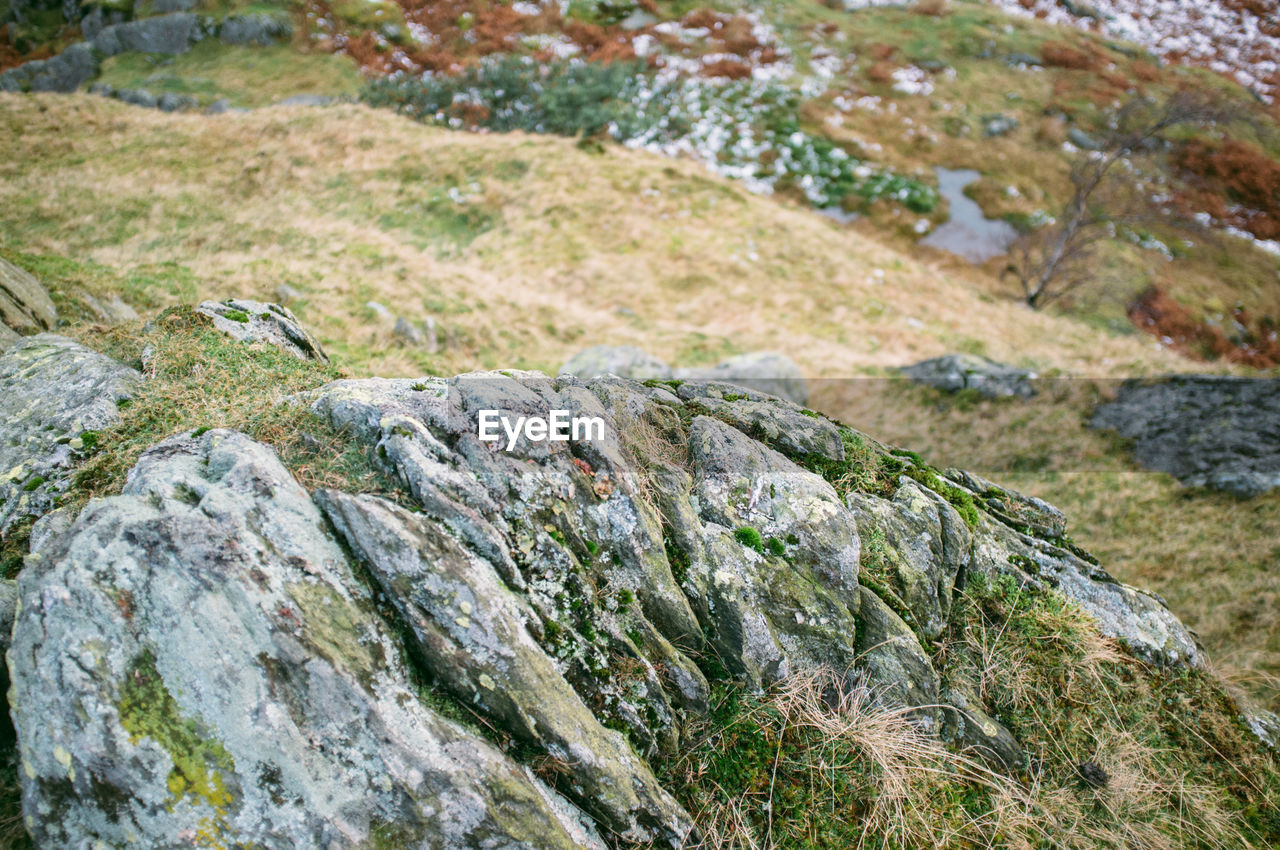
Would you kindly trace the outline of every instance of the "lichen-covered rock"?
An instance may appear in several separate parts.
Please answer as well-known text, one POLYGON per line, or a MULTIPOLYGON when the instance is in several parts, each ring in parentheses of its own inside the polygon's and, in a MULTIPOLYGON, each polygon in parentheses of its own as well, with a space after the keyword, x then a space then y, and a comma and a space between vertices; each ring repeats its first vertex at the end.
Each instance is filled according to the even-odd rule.
POLYGON ((288 38, 292 32, 292 28, 288 20, 265 14, 244 15, 230 16, 224 20, 218 30, 219 39, 226 44, 253 44, 261 46, 269 46, 278 39, 288 38))
POLYGON ((1143 466, 1173 475, 1186 485, 1219 489, 1247 499, 1280 486, 1280 379, 1197 375, 1181 375, 1154 382, 1128 380, 1120 386, 1116 400, 1100 405, 1091 419, 1092 427, 1113 430, 1135 441, 1134 458, 1143 466))
POLYGON ((41 334, 24 339, 0 356, 0 533, 5 533, 20 519, 39 516, 52 509, 58 496, 66 490, 72 467, 95 447, 99 431, 116 422, 119 416, 118 402, 131 397, 141 378, 137 372, 62 336, 41 334))
POLYGON ((788 357, 778 352, 754 352, 733 357, 712 367, 694 367, 675 370, 676 379, 695 381, 713 381, 738 385, 803 405, 808 402, 808 387, 800 368, 788 357))
POLYGON ((957 578, 969 561, 972 536, 964 521, 953 507, 938 495, 903 476, 891 501, 860 493, 851 493, 847 501, 857 517, 864 545, 891 579, 895 591, 911 612, 924 637, 936 638, 946 629, 957 578))
POLYGON ((554 661, 534 640, 529 629, 544 630, 536 614, 506 586, 492 566, 464 548, 435 521, 378 498, 325 491, 316 497, 350 549, 362 560, 411 632, 413 645, 438 677, 462 703, 492 720, 497 727, 537 747, 561 765, 577 801, 616 834, 637 843, 659 841, 679 847, 691 829, 691 819, 659 785, 648 766, 632 751, 620 733, 603 727, 558 670, 554 661))
POLYGON ((7 327, 22 333, 34 333, 54 327, 57 320, 56 309, 48 293, 38 279, 25 270, 0 257, 0 318, 7 327))
POLYGON ((834 461, 844 461, 845 451, 839 431, 832 422, 792 403, 771 395, 735 384, 715 382, 683 382, 675 389, 679 397, 754 438, 776 448, 791 457, 815 455, 834 461))
POLYGON ((963 751, 974 754, 997 769, 1008 771, 1019 771, 1025 766, 1025 755, 1020 744, 1009 730, 989 715, 971 687, 954 686, 944 690, 941 695, 943 699, 941 738, 963 751))
POLYGON ((21 92, 71 92, 96 75, 99 68, 98 58, 88 43, 73 44, 61 53, 48 59, 32 61, 0 73, 0 91, 21 92))
POLYGON ((212 318, 215 327, 232 337, 241 341, 273 345, 291 353, 300 359, 312 359, 327 363, 328 359, 318 342, 302 326, 292 312, 283 306, 244 299, 230 299, 222 302, 206 301, 199 305, 197 312, 212 318))
POLYGON ((635 380, 662 379, 670 377, 672 372, 670 367, 635 346, 598 345, 581 351, 565 363, 560 370, 560 375, 571 375, 586 379, 607 375, 612 375, 635 380))
POLYGON ((1049 587, 1071 600, 1096 620, 1101 633, 1121 640, 1136 654, 1158 664, 1197 665, 1201 660, 1196 638, 1155 594, 1120 583, 1098 564, 1086 558, 1065 539, 1048 540, 1028 534, 994 518, 982 515, 975 533, 970 570, 988 577, 1007 575, 1045 587, 1049 587))
POLYGON ((1030 397, 1036 394, 1032 381, 1037 377, 1034 372, 1002 364, 984 357, 965 354, 951 354, 926 360, 902 369, 902 373, 914 382, 927 385, 946 392, 958 392, 962 390, 973 390, 985 398, 1030 397))
POLYGON ((664 548, 661 520, 642 495, 643 482, 620 441, 632 408, 652 403, 647 395, 664 393, 636 385, 595 381, 589 390, 568 377, 554 382, 535 372, 461 376, 453 379, 340 381, 313 394, 313 409, 370 446, 388 472, 402 480, 426 515, 439 521, 490 563, 508 586, 523 591, 542 624, 544 649, 564 665, 564 676, 604 723, 621 726, 644 755, 677 747, 678 709, 706 706, 708 687, 696 664, 676 646, 697 650, 703 642, 700 626, 674 576, 664 548), (480 410, 496 411, 512 420, 520 416, 546 416, 551 409, 600 419, 604 427, 596 439, 562 442, 516 440, 509 452, 505 434, 500 443, 479 440, 478 417, 480 410), (599 395, 624 387, 632 400, 602 405, 599 395), (621 667, 610 659, 631 659, 621 667))
POLYGON ((92 48, 104 56, 112 56, 125 52, 176 54, 184 53, 205 36, 204 28, 199 17, 191 12, 177 12, 104 27, 92 41, 92 48))
POLYGON ((927 654, 910 628, 894 610, 868 587, 861 587, 856 647, 860 667, 868 671, 868 682, 882 696, 900 705, 929 707, 921 716, 922 721, 931 726, 936 726, 936 706, 938 702, 939 681, 927 654))
POLYGON ((271 450, 233 431, 174 436, 143 454, 120 496, 90 503, 74 524, 30 557, 20 579, 21 605, 9 655, 12 713, 19 736, 24 817, 38 846, 186 846, 194 842, 259 847, 552 847, 602 846, 572 807, 485 741, 425 706, 415 692, 397 645, 308 495, 289 475, 271 450))

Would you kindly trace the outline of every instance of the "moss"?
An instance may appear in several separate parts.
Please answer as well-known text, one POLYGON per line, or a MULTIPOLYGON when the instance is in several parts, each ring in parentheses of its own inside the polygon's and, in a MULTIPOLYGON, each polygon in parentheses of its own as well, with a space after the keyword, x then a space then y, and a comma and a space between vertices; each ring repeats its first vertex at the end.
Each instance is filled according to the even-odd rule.
POLYGON ((25 492, 30 492, 34 491, 44 484, 46 480, 43 476, 36 475, 27 481, 21 489, 25 492))
POLYGON ((765 542, 766 549, 772 554, 780 557, 785 555, 786 551, 786 546, 782 541, 775 537, 769 537, 765 542))
POLYGON ((939 477, 935 470, 928 467, 915 466, 905 471, 906 475, 944 498, 954 506, 969 528, 975 528, 980 520, 979 511, 972 495, 967 491, 946 482, 939 477))
POLYGON ((224 318, 233 321, 241 323, 248 323, 250 320, 248 313, 242 310, 234 309, 228 311, 224 314, 224 318))
POLYGON ((744 526, 735 530, 734 535, 735 539, 744 546, 755 551, 763 554, 765 550, 763 537, 758 530, 750 526, 744 526))
POLYGON ((117 705, 121 724, 135 743, 144 738, 151 738, 167 752, 174 764, 166 780, 174 805, 186 797, 193 797, 217 811, 219 826, 224 829, 227 810, 239 795, 233 759, 220 742, 213 738, 201 722, 182 716, 176 701, 166 688, 155 666, 155 657, 149 649, 144 649, 132 662, 122 684, 117 705))

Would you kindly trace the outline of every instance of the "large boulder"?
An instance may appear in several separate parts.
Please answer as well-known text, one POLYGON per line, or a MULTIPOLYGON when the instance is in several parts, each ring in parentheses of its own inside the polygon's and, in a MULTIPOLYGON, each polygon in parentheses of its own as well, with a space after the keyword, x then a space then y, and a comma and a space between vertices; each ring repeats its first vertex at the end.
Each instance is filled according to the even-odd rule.
POLYGON ((48 293, 39 280, 25 270, 0 257, 0 318, 7 327, 22 333, 34 333, 53 328, 57 320, 56 308, 48 293))
POLYGON ((958 392, 962 390, 971 390, 986 398, 1030 397, 1036 394, 1032 381, 1037 377, 1035 372, 1002 364, 984 357, 965 354, 950 354, 920 362, 902 369, 903 374, 911 380, 947 392, 958 392))
POLYGON ((183 54, 204 37, 205 29, 201 20, 197 15, 189 12, 177 12, 104 27, 92 41, 92 47, 102 55, 112 56, 125 52, 172 54, 183 54))
POLYGON ((627 346, 598 345, 581 351, 565 363, 560 370, 560 375, 573 375, 584 379, 610 375, 637 380, 670 378, 671 368, 637 347, 627 346))
POLYGON ((139 373, 64 337, 46 333, 23 339, 0 357, 0 534, 6 533, 20 519, 39 516, 50 510, 68 486, 71 470, 81 458, 93 451, 100 431, 119 420, 119 402, 131 396, 141 380, 139 373))
POLYGON ((1248 378, 1202 375, 1181 375, 1155 381, 1127 381, 1120 385, 1115 400, 1098 406, 1091 420, 1092 427, 1113 430, 1134 441, 1134 457, 1142 466, 1172 475, 1188 486, 1216 488, 1247 499, 1280 486, 1280 380, 1273 378, 1248 378))
POLYGON ((287 307, 245 299, 229 299, 221 302, 205 301, 198 306, 197 312, 212 319, 215 327, 233 338, 246 342, 272 345, 289 352, 300 359, 312 359, 327 363, 328 359, 317 340, 307 331, 287 307))
POLYGON ((680 380, 724 382, 737 385, 791 401, 804 406, 808 400, 808 386, 798 366, 788 356, 775 352, 755 352, 732 357, 712 367, 690 367, 676 370, 675 377, 680 380))
POLYGON ((21 606, 8 659, 12 677, 11 708, 20 743, 23 808, 27 827, 38 846, 183 846, 198 841, 274 848, 388 846, 569 848, 601 845, 570 805, 480 737, 437 713, 420 700, 396 642, 311 500, 269 449, 233 431, 174 436, 143 455, 119 496, 91 503, 75 523, 31 556, 20 578, 21 606))

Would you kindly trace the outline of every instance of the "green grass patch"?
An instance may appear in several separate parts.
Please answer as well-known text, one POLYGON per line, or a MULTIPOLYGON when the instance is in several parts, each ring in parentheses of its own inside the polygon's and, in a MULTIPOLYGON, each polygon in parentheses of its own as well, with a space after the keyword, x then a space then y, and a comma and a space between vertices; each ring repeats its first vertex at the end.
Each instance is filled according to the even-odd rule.
POLYGON ((215 39, 207 39, 194 46, 189 52, 176 56, 135 53, 125 53, 105 60, 99 81, 118 88, 145 89, 155 95, 170 93, 194 97, 202 106, 224 97, 233 106, 249 108, 266 106, 292 94, 314 94, 336 96, 357 94, 362 79, 355 64, 345 56, 302 52, 288 45, 261 47, 223 45, 215 39))

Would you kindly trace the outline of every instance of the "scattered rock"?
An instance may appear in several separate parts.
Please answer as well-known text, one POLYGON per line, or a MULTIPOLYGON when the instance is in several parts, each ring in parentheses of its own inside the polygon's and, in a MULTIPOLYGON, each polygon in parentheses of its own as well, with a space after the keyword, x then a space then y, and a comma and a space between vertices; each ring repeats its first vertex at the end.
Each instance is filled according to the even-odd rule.
POLYGON ((599 345, 581 351, 560 368, 560 375, 573 375, 584 379, 610 375, 636 380, 663 379, 672 376, 670 367, 635 346, 621 346, 599 345))
POLYGON ((247 342, 264 343, 279 347, 302 359, 313 359, 326 363, 328 359, 318 342, 301 325, 291 311, 279 305, 244 299, 230 299, 223 302, 205 301, 200 304, 196 311, 213 319, 215 327, 236 339, 247 342))
POLYGON ((69 47, 60 54, 49 59, 32 61, 0 73, 0 91, 19 92, 69 92, 74 91, 98 73, 99 65, 98 58, 88 43, 79 43, 69 47))
POLYGON ((19 520, 47 513, 67 487, 69 475, 78 460, 92 451, 100 431, 119 419, 118 402, 130 397, 140 381, 140 374, 69 339, 51 334, 41 334, 23 339, 0 357, 0 418, 4 435, 0 442, 0 533, 5 533, 19 520))
POLYGON ((178 12, 104 27, 92 41, 92 48, 104 56, 112 56, 125 52, 135 52, 159 54, 182 54, 203 38, 204 29, 199 18, 194 14, 187 12, 178 12))
POLYGON ((1155 381, 1130 380, 1120 385, 1116 400, 1099 406, 1090 421, 1093 428, 1113 430, 1134 441, 1134 457, 1144 467, 1171 474, 1185 485, 1222 490, 1247 499, 1280 486, 1280 380, 1273 378, 1249 378, 1203 375, 1178 375, 1155 381))
POLYGON ((193 109, 197 107, 198 103, 195 99, 188 96, 179 95, 172 93, 164 93, 157 100, 157 108, 165 112, 173 112, 188 109, 193 109))
POLYGON ((25 270, 0 257, 0 318, 6 326, 21 333, 32 333, 53 328, 57 320, 56 309, 47 291, 38 279, 25 270))
POLYGON ((285 305, 292 301, 295 301, 304 297, 303 293, 288 284, 281 284, 275 288, 275 296, 278 303, 285 305))
POLYGON ((604 847, 569 804, 485 741, 420 702, 395 641, 310 499, 269 449, 231 431, 210 431, 197 438, 180 434, 144 453, 119 496, 95 502, 20 575, 21 606, 10 652, 11 710, 19 736, 25 818, 37 846, 75 846, 92 838, 111 845, 170 846, 183 835, 276 848, 370 845, 391 837, 404 846, 604 847))
POLYGON ((396 336, 409 345, 420 346, 424 343, 424 338, 422 333, 418 328, 403 317, 398 317, 395 323, 393 332, 396 336))
MULTIPOLYGON (((230 101, 225 98, 218 98, 209 105, 203 112, 207 115, 217 115, 226 113, 231 111, 230 101)), ((289 299, 279 295, 280 289, 288 286, 286 284, 277 289, 277 299, 281 304, 286 304, 289 299)), ((287 287, 291 290, 293 288, 287 287)))
POLYGON ((261 46, 269 46, 279 39, 286 39, 292 35, 292 27, 288 20, 265 14, 229 16, 221 25, 218 31, 219 39, 226 44, 253 44, 261 46))
POLYGON ((139 314, 116 293, 104 299, 100 299, 86 292, 80 292, 79 298, 93 315, 95 321, 102 324, 114 325, 139 319, 139 314))
POLYGON ((1019 123, 1016 118, 1000 113, 992 113, 981 116, 982 133, 985 138, 991 138, 1003 136, 1013 131, 1019 127, 1019 123))
POLYGON ((945 392, 958 392, 962 390, 973 390, 985 398, 1030 397, 1036 394, 1032 381, 1037 377, 1036 373, 996 362, 987 358, 965 354, 951 354, 926 360, 902 369, 903 374, 914 382, 934 387, 945 392))
POLYGON ((1090 135, 1076 127, 1071 127, 1067 132, 1067 138, 1070 143, 1079 149, 1091 151, 1097 150, 1101 148, 1101 144, 1091 137, 1090 135))
POLYGON ((330 105, 335 102, 335 98, 329 96, 313 94, 298 94, 287 97, 275 102, 273 106, 292 107, 321 107, 330 105))
POLYGON ((385 319, 389 319, 392 315, 389 309, 384 305, 375 301, 368 301, 365 306, 376 314, 380 318, 385 319))
POLYGON ((158 107, 158 99, 148 91, 144 89, 121 89, 116 92, 115 97, 120 101, 145 108, 151 108, 153 109, 158 107))
POLYGON ((758 352, 735 356, 711 368, 689 368, 676 370, 675 377, 682 380, 703 381, 717 381, 738 385, 804 405, 808 400, 807 384, 798 366, 789 358, 782 354, 774 352, 758 352))
POLYGON ((1019 52, 1009 54, 1006 58, 1006 62, 1011 66, 1039 67, 1043 64, 1039 57, 1030 54, 1019 52))

